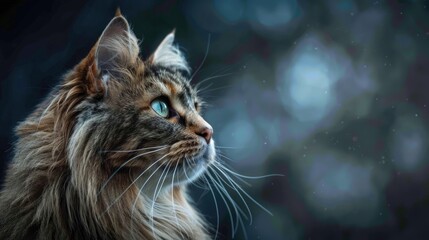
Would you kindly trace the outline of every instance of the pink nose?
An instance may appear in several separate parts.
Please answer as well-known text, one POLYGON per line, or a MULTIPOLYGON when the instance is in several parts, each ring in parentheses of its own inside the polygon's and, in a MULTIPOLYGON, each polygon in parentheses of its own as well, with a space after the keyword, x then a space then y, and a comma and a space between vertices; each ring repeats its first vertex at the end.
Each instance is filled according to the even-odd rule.
POLYGON ((201 136, 206 140, 207 144, 209 144, 213 134, 213 129, 210 127, 204 127, 199 131, 195 133, 200 136, 201 136))
POLYGON ((208 145, 210 142, 213 134, 213 130, 212 126, 203 119, 200 115, 196 114, 192 115, 190 115, 188 123, 188 128, 194 133, 199 136, 203 137, 207 143, 208 145))

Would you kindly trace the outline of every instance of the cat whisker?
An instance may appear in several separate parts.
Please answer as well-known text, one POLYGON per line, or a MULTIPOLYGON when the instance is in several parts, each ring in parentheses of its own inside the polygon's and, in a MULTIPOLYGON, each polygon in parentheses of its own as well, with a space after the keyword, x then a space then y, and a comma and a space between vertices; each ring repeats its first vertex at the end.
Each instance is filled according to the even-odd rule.
MULTIPOLYGON (((231 175, 234 177, 242 183, 249 187, 252 187, 252 184, 249 183, 245 180, 244 179, 234 175, 231 175)), ((219 159, 213 164, 217 164, 218 167, 226 168, 228 168, 223 165, 227 165, 226 166, 228 165, 225 163, 220 164, 219 162, 223 162, 219 159)), ((223 155, 218 155, 221 156, 223 155)))
MULTIPOLYGON (((213 171, 214 176, 218 179, 218 182, 220 186, 228 197, 234 208, 235 212, 237 216, 237 220, 235 228, 235 232, 237 232, 238 228, 238 224, 243 221, 241 218, 242 215, 248 221, 250 217, 250 225, 252 221, 252 214, 249 207, 247 203, 241 195, 242 194, 238 193, 239 196, 245 205, 248 211, 249 215, 249 218, 235 200, 234 201, 227 190, 224 186, 223 183, 227 184, 231 189, 231 186, 214 170, 216 169, 210 169, 213 170, 213 171)), ((232 188, 233 190, 237 191, 233 186, 232 188)))
POLYGON ((147 152, 140 154, 139 154, 124 162, 120 167, 116 169, 113 173, 106 181, 102 186, 98 192, 97 195, 98 198, 98 196, 111 180, 120 170, 122 168, 130 162, 135 159, 148 154, 156 152, 163 150, 167 148, 167 146, 166 146, 159 149, 147 152))
POLYGON ((198 92, 198 93, 203 94, 204 94, 215 91, 220 90, 231 88, 234 86, 232 85, 226 85, 228 86, 224 86, 216 88, 210 89, 203 91, 198 92))
MULTIPOLYGON (((227 185, 232 189, 235 190, 241 199, 245 206, 249 215, 250 221, 250 225, 252 224, 253 220, 251 211, 247 203, 243 197, 234 185, 228 177, 227 180, 231 183, 229 184, 224 180, 214 171, 215 174, 218 175, 219 179, 220 179, 227 185)), ((222 172, 222 170, 215 165, 211 165, 214 167, 220 172, 224 175, 226 174, 222 172)))
POLYGON ((258 176, 250 176, 239 174, 226 167, 221 164, 216 163, 218 167, 220 167, 225 170, 234 175, 240 178, 251 179, 262 179, 272 177, 283 177, 286 175, 280 174, 270 174, 258 176))
MULTIPOLYGON (((178 162, 177 160, 176 165, 173 171, 171 185, 172 205, 172 208, 174 215, 177 227, 181 228, 181 227, 178 220, 176 210, 174 198, 174 182, 175 174, 177 170, 179 164, 179 160, 178 162)), ((180 233, 183 239, 184 239, 184 236, 180 233)))
POLYGON ((154 195, 152 204, 151 209, 151 213, 152 223, 151 221, 152 227, 152 231, 155 236, 154 225, 154 209, 155 203, 162 189, 162 187, 164 183, 170 169, 172 162, 169 162, 162 172, 159 178, 154 191, 154 195), (160 186, 159 183, 161 182, 162 179, 162 182, 160 186), (164 173, 165 171, 165 175, 163 178, 164 173), (159 187, 159 191, 158 189, 159 187))
MULTIPOLYGON (((134 200, 133 209, 134 210, 139 197, 143 189, 150 180, 154 175, 163 165, 161 163, 149 176, 145 181, 142 186, 141 186, 137 195, 137 197, 135 201, 134 200)), ((134 183, 150 168, 148 168, 133 181, 133 183, 134 183)), ((151 165, 152 166, 159 161, 159 160, 155 162, 151 165)))
MULTIPOLYGON (((222 150, 217 149, 217 156, 222 157, 226 160, 233 162, 238 162, 234 160, 229 158, 220 151, 222 150)), ((220 158, 218 158, 219 160, 220 162, 220 158)))
POLYGON ((218 74, 222 74, 227 73, 235 68, 236 67, 232 65, 229 65, 222 67, 212 73, 214 75, 218 74))
POLYGON ((200 91, 199 89, 198 91, 199 86, 203 84, 204 82, 214 79, 230 76, 236 73, 233 72, 231 73, 229 73, 221 74, 209 77, 202 80, 195 85, 196 90, 197 88, 197 93, 201 92, 200 91))
POLYGON ((212 84, 214 83, 211 83, 206 86, 200 89, 197 89, 197 93, 203 92, 204 91, 214 85, 212 84))
MULTIPOLYGON (((247 239, 247 236, 245 228, 243 219, 240 217, 242 216, 247 220, 248 218, 244 212, 233 199, 230 195, 229 193, 224 186, 223 187, 222 181, 226 183, 223 179, 221 179, 214 169, 211 169, 215 175, 215 177, 219 180, 216 182, 219 188, 220 188, 231 204, 234 208, 236 216, 237 221, 234 228, 232 229, 234 234, 235 233, 236 233, 238 229, 238 227, 239 223, 241 227, 244 235, 245 235, 245 239, 247 239)), ((247 203, 242 199, 244 203, 247 207, 247 203)), ((251 213, 250 213, 250 217, 251 217, 251 213)), ((249 208, 249 213, 250 211, 250 209, 249 208)))
MULTIPOLYGON (((160 158, 154 162, 147 168, 138 176, 133 180, 125 190, 111 203, 103 213, 107 212, 127 191, 136 183, 141 176, 142 176, 150 169, 156 164, 169 155, 167 153, 160 158)), ((149 178, 160 168, 159 166, 152 174, 149 178)), ((140 195, 141 189, 140 190, 137 196, 137 197, 140 195)), ((145 184, 147 182, 146 180, 145 184)), ((161 164, 160 166, 162 166, 161 164)))
POLYGON ((206 51, 204 57, 202 61, 196 70, 192 75, 190 78, 189 82, 191 82, 196 75, 199 71, 203 65, 208 55, 210 44, 211 36, 209 33, 208 37, 206 51))
MULTIPOLYGON (((180 224, 177 217, 177 211, 175 210, 182 211, 182 215, 183 214, 187 211, 183 211, 183 207, 180 206, 180 204, 176 210, 176 206, 174 203, 174 195, 173 195, 172 196, 173 200, 172 198, 174 216, 175 218, 176 226, 186 232, 187 231, 191 230, 191 227, 186 223, 182 219, 180 224)), ((180 239, 186 239, 186 238, 180 231, 179 234, 183 237, 180 239)), ((174 172, 175 172, 178 167, 178 163, 179 163, 177 160, 176 166, 174 172)), ((174 180, 172 180, 172 181, 174 185, 174 180)), ((172 194, 173 194, 173 188, 172 189, 172 194)), ((174 179, 173 177, 172 179, 174 179)))
MULTIPOLYGON (((158 170, 160 168, 164 165, 160 164, 151 175, 150 175, 139 189, 138 193, 132 207, 131 214, 131 216, 133 216, 136 208, 137 203, 140 198, 140 195, 142 191, 145 186, 149 181, 152 177, 158 170)), ((154 232, 153 217, 153 206, 151 211, 152 221, 152 231, 154 235, 155 236, 156 236, 154 232)), ((152 201, 154 205, 156 199, 153 199, 152 201)), ((136 180, 142 176, 142 174, 136 178, 136 180)), ((154 191, 156 192, 158 185, 158 183, 154 191)), ((161 173, 160 180, 162 176, 162 174, 161 173)), ((147 170, 149 169, 146 169, 143 173, 147 170)), ((164 170, 162 173, 164 173, 165 169, 164 170)), ((158 162, 157 160, 155 163, 158 162)), ((130 218, 132 219, 132 217, 130 218)), ((159 184, 159 181, 158 182, 159 184)), ((132 222, 131 223, 132 225, 132 222)))
POLYGON ((187 160, 188 159, 185 159, 184 164, 183 173, 184 171, 185 177, 189 180, 187 181, 191 182, 191 180, 187 174, 186 168, 186 164, 189 164, 187 160))
POLYGON ((213 185, 218 192, 220 197, 221 197, 224 202, 226 207, 229 214, 229 216, 231 224, 232 234, 232 238, 234 238, 235 232, 234 222, 232 214, 230 207, 223 194, 226 194, 222 191, 221 190, 223 189, 219 189, 217 182, 213 176, 211 175, 209 171, 206 172, 209 177, 213 183, 213 185))
MULTIPOLYGON (((204 196, 205 197, 208 193, 209 191, 210 193, 210 189, 207 187, 206 187, 201 190, 204 190, 203 193, 200 194, 200 196, 196 202, 197 205, 200 203, 204 196)), ((202 180, 198 180, 201 181, 202 183, 202 180)))
POLYGON ((223 175, 227 178, 230 179, 232 184, 236 186, 239 189, 237 190, 241 190, 242 193, 249 199, 263 210, 272 216, 274 215, 268 210, 264 207, 252 197, 238 184, 230 177, 226 173, 222 171, 223 175))
POLYGON ((122 153, 127 153, 140 151, 154 149, 164 148, 170 145, 160 145, 162 146, 147 147, 138 149, 130 150, 104 150, 100 152, 106 153, 105 152, 122 153))
POLYGON ((188 182, 190 182, 195 186, 202 189, 206 189, 205 188, 194 181, 192 181, 190 177, 187 175, 186 166, 187 165, 189 165, 189 167, 192 168, 190 165, 190 163, 189 163, 191 160, 187 158, 185 158, 183 170, 186 178, 187 178, 188 182))
POLYGON ((191 183, 191 180, 189 176, 187 174, 186 167, 188 163, 189 165, 188 160, 186 157, 183 161, 183 166, 182 170, 185 176, 189 183, 190 181, 191 183))
MULTIPOLYGON (((241 186, 237 184, 234 180, 229 174, 241 181, 247 184, 249 184, 242 179, 261 179, 271 177, 285 176, 281 174, 271 174, 259 176, 248 176, 237 173, 220 163, 222 161, 218 159, 220 161, 216 161, 211 165, 210 165, 206 173, 213 183, 214 189, 216 189, 223 200, 230 216, 231 225, 232 233, 233 238, 237 230, 239 223, 247 240, 247 234, 241 216, 245 217, 247 219, 246 215, 236 202, 232 199, 224 185, 224 184, 236 192, 245 206, 249 217, 250 225, 253 221, 251 210, 245 198, 245 197, 250 200, 259 207, 266 212, 272 216, 273 214, 248 194, 241 186), (237 222, 234 225, 234 222, 231 209, 227 203, 226 199, 228 199, 235 213, 237 222)), ((208 179, 204 176, 205 179, 211 191, 214 198, 213 189, 208 179)), ((218 155, 232 161, 231 159, 218 153, 218 155)), ((217 203, 215 201, 215 206, 217 203)))
MULTIPOLYGON (((217 159, 219 160, 214 163, 215 164, 219 167, 227 171, 231 174, 241 182, 245 184, 250 187, 252 185, 244 180, 245 179, 261 179, 271 177, 282 177, 285 175, 279 174, 271 174, 259 176, 248 176, 239 174, 231 170, 227 163, 223 162, 220 158, 217 159), (222 162, 222 164, 219 163, 222 162)), ((225 159, 231 161, 235 161, 218 152, 217 156, 219 157, 223 157, 225 159)))
POLYGON ((203 174, 203 177, 206 181, 208 188, 209 186, 210 191, 212 194, 213 199, 215 204, 216 212, 216 226, 215 237, 212 239, 216 240, 219 230, 220 217, 219 216, 219 209, 216 197, 215 196, 214 192, 207 178, 203 174))
POLYGON ((242 147, 234 147, 220 146, 215 146, 215 148, 220 149, 245 149, 242 147))

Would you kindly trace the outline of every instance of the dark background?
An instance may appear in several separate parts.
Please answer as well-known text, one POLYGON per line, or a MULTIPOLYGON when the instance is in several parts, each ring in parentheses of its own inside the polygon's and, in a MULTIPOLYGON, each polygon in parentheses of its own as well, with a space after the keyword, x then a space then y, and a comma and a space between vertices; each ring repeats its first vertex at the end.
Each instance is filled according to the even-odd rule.
MULTIPOLYGON (((148 56, 167 33, 176 28, 176 38, 193 69, 197 68, 205 55, 209 34, 211 38, 209 54, 194 83, 210 78, 202 85, 208 87, 201 93, 210 104, 204 116, 215 128, 215 138, 222 149, 223 159, 239 173, 250 175, 280 173, 286 176, 247 181, 253 186, 242 185, 246 191, 275 215, 271 217, 251 201, 247 201, 253 214, 253 222, 245 221, 244 227, 249 239, 429 239, 429 111, 429 1, 305 1, 281 0, 165 1, 58 1, 21 0, 2 4, 0 19, 0 180, 12 155, 13 129, 17 122, 22 121, 59 81, 61 76, 87 54, 119 5, 129 21, 137 37, 141 39, 142 57, 148 56)), ((194 188, 193 194, 199 208, 215 226, 217 220, 212 195, 194 188)), ((220 208, 220 239, 230 239, 232 231, 227 209, 223 204, 220 208)), ((244 239, 243 231, 239 230, 235 238, 244 239)), ((234 199, 245 209, 238 196, 233 194, 234 199)), ((223 201, 217 194, 218 203, 223 201)))

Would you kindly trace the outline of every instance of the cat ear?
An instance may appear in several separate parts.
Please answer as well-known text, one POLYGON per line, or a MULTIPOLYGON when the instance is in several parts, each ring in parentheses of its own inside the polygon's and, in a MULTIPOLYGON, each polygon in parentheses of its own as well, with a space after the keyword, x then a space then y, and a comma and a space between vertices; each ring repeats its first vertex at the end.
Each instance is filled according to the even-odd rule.
POLYGON ((103 80, 105 80, 112 76, 115 77, 120 77, 121 72, 129 66, 130 66, 136 62, 138 58, 139 50, 137 39, 132 32, 126 19, 118 11, 115 17, 110 22, 104 30, 98 41, 95 54, 96 65, 101 75, 103 80))
POLYGON ((151 57, 151 61, 153 65, 158 65, 179 70, 185 71, 189 73, 190 71, 189 67, 183 55, 176 45, 175 47, 173 44, 175 36, 175 31, 173 31, 167 35, 157 48, 154 53, 151 57))

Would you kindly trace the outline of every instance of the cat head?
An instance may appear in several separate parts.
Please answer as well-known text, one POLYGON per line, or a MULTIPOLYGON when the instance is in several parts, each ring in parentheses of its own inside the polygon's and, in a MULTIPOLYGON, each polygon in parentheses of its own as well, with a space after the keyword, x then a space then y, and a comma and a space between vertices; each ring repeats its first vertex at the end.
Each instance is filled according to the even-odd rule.
POLYGON ((158 185, 161 176, 166 183, 178 184, 192 181, 200 175, 215 158, 214 142, 212 138, 213 129, 201 116, 202 100, 198 97, 197 92, 191 85, 189 79, 190 69, 183 55, 174 43, 174 31, 168 34, 150 57, 146 60, 142 60, 139 55, 139 44, 126 19, 120 14, 112 19, 89 54, 66 78, 61 90, 71 98, 65 100, 64 118, 67 119, 70 108, 74 122, 70 130, 67 152, 71 169, 80 169, 79 175, 85 175, 89 169, 102 169, 106 179, 122 173, 148 187, 158 185), (99 159, 89 159, 96 154, 99 159), (77 95, 80 100, 75 100, 77 95))

